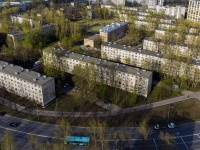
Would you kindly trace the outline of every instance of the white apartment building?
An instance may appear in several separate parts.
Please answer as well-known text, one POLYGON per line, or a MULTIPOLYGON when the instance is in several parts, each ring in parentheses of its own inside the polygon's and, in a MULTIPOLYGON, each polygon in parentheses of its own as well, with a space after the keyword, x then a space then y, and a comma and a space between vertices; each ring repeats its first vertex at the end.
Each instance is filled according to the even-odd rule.
POLYGON ((182 6, 178 6, 178 5, 174 7, 172 6, 163 6, 157 5, 155 9, 156 9, 156 13, 163 13, 168 16, 172 17, 176 19, 183 18, 185 17, 186 9, 186 8, 182 6))
MULTIPOLYGON (((185 39, 185 43, 183 44, 194 44, 196 41, 197 43, 197 41, 200 37, 199 33, 189 33, 189 31, 187 35, 186 33, 185 39)), ((159 39, 162 39, 165 34, 167 34, 167 30, 165 29, 156 29, 155 32, 155 37, 159 39)), ((174 31, 176 32, 171 33, 175 36, 178 37, 179 33, 178 35, 178 32, 174 31)))
POLYGON ((22 15, 11 15, 11 19, 13 23, 15 22, 19 22, 17 23, 21 24, 25 21, 29 22, 29 23, 32 27, 36 24, 35 23, 32 19, 24 18, 23 19, 22 15))
POLYGON ((54 49, 52 50, 47 50, 43 51, 43 58, 45 63, 58 62, 58 59, 60 60, 65 68, 65 72, 72 73, 74 66, 79 65, 85 66, 86 65, 90 65, 94 66, 96 73, 96 80, 98 81, 102 81, 106 84, 110 86, 116 87, 120 89, 125 90, 129 92, 134 92, 140 95, 147 97, 151 90, 152 86, 152 72, 150 71, 142 70, 138 68, 124 65, 122 64, 116 63, 109 61, 96 58, 88 56, 82 55, 67 51, 59 51, 54 49), (59 57, 59 59, 57 56, 58 53, 59 57))
POLYGON ((190 20, 196 22, 200 22, 200 1, 198 0, 190 0, 189 3, 187 15, 187 20, 190 20))
POLYGON ((0 61, 0 87, 4 88, 10 92, 14 93, 19 96, 24 97, 41 105, 44 107, 56 97, 55 94, 55 87, 54 78, 45 76, 33 71, 30 71, 19 66, 16 66, 3 61, 0 61))
POLYGON ((143 49, 157 52, 161 52, 166 51, 166 53, 172 52, 173 54, 177 56, 181 56, 192 57, 193 59, 197 59, 200 60, 200 53, 198 52, 197 52, 194 54, 192 54, 192 50, 187 46, 190 46, 193 50, 192 46, 184 44, 179 44, 179 45, 171 43, 172 44, 168 44, 168 47, 164 46, 164 45, 159 39, 156 43, 156 41, 151 39, 152 38, 145 38, 143 42, 143 49))
POLYGON ((155 9, 157 5, 162 6, 163 6, 164 2, 164 0, 148 0, 148 9, 155 9))
POLYGON ((106 59, 120 62, 126 64, 132 65, 137 67, 146 68, 152 70, 158 70, 170 75, 183 76, 181 75, 187 76, 192 80, 197 80, 199 83, 200 79, 200 60, 195 59, 193 63, 194 64, 188 64, 183 61, 181 61, 171 60, 166 57, 166 55, 159 52, 151 51, 143 49, 138 49, 133 47, 122 45, 118 45, 110 43, 103 43, 101 47, 101 57, 106 59))
POLYGON ((108 25, 104 27, 99 30, 101 39, 103 42, 114 41, 123 37, 126 35, 127 27, 127 23, 125 22, 116 22, 114 23, 110 24, 112 25, 108 25))

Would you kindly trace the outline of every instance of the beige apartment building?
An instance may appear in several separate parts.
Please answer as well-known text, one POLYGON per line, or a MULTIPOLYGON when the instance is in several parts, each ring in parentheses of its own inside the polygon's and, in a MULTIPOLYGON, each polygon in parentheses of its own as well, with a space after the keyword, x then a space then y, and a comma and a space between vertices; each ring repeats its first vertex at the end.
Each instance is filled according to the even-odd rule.
POLYGON ((43 57, 45 64, 47 64, 53 62, 62 62, 63 67, 64 67, 66 72, 71 73, 74 67, 74 66, 79 65, 79 64, 83 66, 88 65, 93 65, 95 69, 96 73, 96 80, 98 81, 102 81, 106 84, 129 92, 133 92, 143 96, 147 97, 151 90, 152 86, 152 73, 153 72, 142 69, 140 69, 136 67, 126 66, 126 65, 96 58, 88 56, 82 55, 67 51, 61 51, 53 49, 54 50, 47 50, 43 51, 43 57))
POLYGON ((101 39, 104 42, 115 41, 125 36, 126 35, 127 27, 127 23, 125 22, 116 22, 114 23, 110 24, 112 25, 108 25, 104 27, 99 30, 101 39))
POLYGON ((11 92, 22 97, 24 97, 41 105, 44 107, 56 97, 55 91, 55 87, 54 78, 50 77, 45 76, 47 75, 42 75, 39 73, 32 71, 30 71, 19 66, 2 61, 0 61, 0 87, 2 87, 11 92))
POLYGON ((195 22, 199 22, 200 20, 200 1, 198 0, 190 0, 189 3, 187 15, 187 20, 194 21, 195 22))
POLYGON ((100 35, 99 34, 95 34, 95 35, 85 38, 84 39, 84 45, 86 46, 95 47, 99 44, 100 46, 101 42, 100 35))
POLYGON ((140 49, 128 46, 122 45, 118 45, 110 43, 103 43, 101 47, 101 57, 106 59, 115 61, 131 65, 138 67, 145 68, 152 70, 157 70, 170 75, 183 76, 189 76, 191 80, 192 79, 197 77, 200 82, 200 60, 194 59, 192 63, 189 64, 184 62, 184 60, 180 60, 180 61, 168 59, 165 54, 163 54, 159 52, 146 50, 144 49, 140 49), (195 75, 199 73, 198 77, 195 75))
POLYGON ((183 44, 172 44, 174 43, 169 44, 166 46, 165 47, 164 43, 160 42, 160 40, 157 41, 157 42, 151 38, 145 38, 143 42, 143 49, 157 52, 162 52, 160 51, 167 53, 171 53, 171 51, 174 55, 179 56, 192 57, 194 59, 199 59, 200 61, 200 54, 197 49, 198 48, 193 45, 183 44))

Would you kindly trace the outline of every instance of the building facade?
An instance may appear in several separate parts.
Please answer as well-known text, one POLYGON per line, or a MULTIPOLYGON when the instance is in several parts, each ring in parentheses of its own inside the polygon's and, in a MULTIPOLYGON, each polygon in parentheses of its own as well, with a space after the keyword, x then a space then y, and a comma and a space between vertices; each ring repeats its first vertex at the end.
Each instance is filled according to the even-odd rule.
POLYGON ((96 47, 99 43, 99 46, 101 42, 99 34, 95 34, 97 35, 90 36, 92 37, 84 38, 84 44, 85 46, 96 47))
POLYGON ((58 58, 60 63, 61 61, 66 72, 71 73, 74 67, 74 66, 79 65, 85 66, 86 65, 90 65, 94 66, 96 74, 96 80, 100 82, 101 81, 110 86, 116 87, 123 90, 130 92, 133 92, 143 96, 147 97, 151 90, 152 86, 152 72, 150 71, 142 70, 138 68, 124 65, 122 64, 116 63, 109 61, 96 58, 88 56, 82 55, 67 51, 60 51, 53 49, 54 50, 49 50, 43 51, 43 58, 45 63, 47 64, 53 62, 58 62, 58 58))
POLYGON ((155 9, 157 5, 162 6, 163 6, 164 2, 164 0, 148 0, 148 9, 155 9))
POLYGON ((186 8, 182 6, 178 6, 178 5, 174 7, 172 6, 163 6, 157 5, 156 8, 156 13, 162 13, 168 16, 172 17, 176 19, 183 18, 185 17, 186 9, 186 8))
POLYGON ((189 2, 187 16, 187 20, 193 21, 196 22, 200 22, 200 1, 198 0, 190 0, 189 2))
POLYGON ((123 37, 126 35, 127 27, 127 23, 125 22, 116 22, 114 23, 110 24, 112 25, 108 25, 99 30, 101 39, 104 43, 105 42, 114 41, 123 37))
POLYGON ((138 67, 145 68, 151 70, 160 71, 166 74, 174 76, 186 76, 192 80, 200 81, 200 60, 195 59, 191 62, 187 64, 187 60, 182 60, 178 61, 177 59, 171 59, 165 54, 159 52, 151 51, 143 49, 138 49, 133 47, 122 45, 118 45, 110 43, 103 43, 101 49, 101 57, 110 60, 116 61, 138 67))
POLYGON ((0 61, 0 87, 2 87, 11 92, 22 97, 24 97, 33 101, 43 106, 44 107, 56 97, 55 94, 55 87, 54 78, 50 77, 46 77, 45 75, 40 75, 42 74, 32 71, 30 71, 19 66, 16 66, 3 61, 0 61))

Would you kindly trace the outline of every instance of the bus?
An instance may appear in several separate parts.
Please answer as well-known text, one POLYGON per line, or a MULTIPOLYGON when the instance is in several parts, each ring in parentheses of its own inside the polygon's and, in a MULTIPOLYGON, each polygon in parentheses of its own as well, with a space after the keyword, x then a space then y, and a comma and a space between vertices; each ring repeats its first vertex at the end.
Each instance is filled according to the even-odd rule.
POLYGON ((66 138, 64 142, 64 144, 70 144, 76 146, 85 146, 89 145, 90 139, 90 137, 84 136, 66 136, 66 138))

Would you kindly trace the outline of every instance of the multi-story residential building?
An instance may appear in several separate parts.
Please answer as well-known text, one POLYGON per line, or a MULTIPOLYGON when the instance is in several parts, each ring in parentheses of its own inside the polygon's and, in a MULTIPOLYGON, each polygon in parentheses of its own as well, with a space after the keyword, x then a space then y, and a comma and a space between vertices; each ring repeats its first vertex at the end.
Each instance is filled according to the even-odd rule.
POLYGON ((90 65, 94 66, 95 70, 96 78, 97 81, 102 81, 106 84, 110 86, 116 87, 120 89, 125 90, 129 92, 134 92, 143 96, 147 97, 151 90, 152 84, 152 72, 150 71, 142 70, 138 68, 124 65, 119 63, 115 63, 110 61, 100 59, 88 56, 82 55, 67 51, 55 51, 55 49, 51 50, 48 49, 43 51, 43 57, 45 64, 47 64, 53 62, 58 62, 62 63, 63 67, 64 67, 66 72, 71 73, 74 67, 74 66, 79 65, 85 66, 86 65, 90 65))
POLYGON ((166 47, 164 43, 160 42, 160 40, 157 41, 152 39, 153 38, 145 38, 143 42, 143 48, 144 50, 148 50, 158 52, 164 52, 165 50, 165 53, 172 53, 177 56, 192 57, 193 59, 197 59, 200 60, 200 54, 198 50, 196 50, 200 48, 199 47, 195 47, 194 45, 179 44, 169 43, 166 47))
POLYGON ((133 47, 113 44, 111 43, 103 43, 101 49, 101 54, 102 58, 105 58, 109 60, 112 60, 131 65, 138 67, 145 68, 152 70, 158 70, 166 74, 178 76, 188 76, 191 80, 200 81, 200 60, 196 59, 189 63, 186 62, 188 61, 183 59, 178 61, 178 58, 175 60, 170 59, 167 55, 159 52, 151 51, 142 49, 138 49, 133 47))
POLYGON ((11 92, 36 102, 44 107, 56 97, 55 94, 55 87, 54 78, 45 76, 33 71, 30 71, 19 66, 16 66, 3 61, 0 61, 0 87, 2 87, 11 92))
MULTIPOLYGON (((190 33, 188 32, 184 38, 185 38, 184 44, 194 44, 195 42, 199 42, 197 41, 200 37, 199 33, 190 33)), ((168 35, 167 30, 165 29, 156 29, 155 32, 155 37, 159 39, 161 39, 165 36, 163 35, 168 35)), ((170 34, 177 38, 179 35, 180 34, 176 31, 174 31, 170 34)))
MULTIPOLYGON (((48 24, 41 26, 41 30, 42 32, 45 36, 54 35, 55 33, 55 24, 48 24)), ((19 42, 23 41, 26 35, 25 34, 21 32, 16 31, 8 34, 7 35, 7 36, 12 38, 14 44, 14 48, 15 46, 16 41, 19 42)), ((34 28, 33 29, 34 31, 34 28)))
POLYGON ((19 22, 17 23, 21 24, 25 21, 29 22, 29 23, 33 28, 35 24, 35 23, 32 19, 24 18, 23 19, 22 15, 11 15, 11 19, 13 23, 15 22, 19 22))
POLYGON ((185 17, 186 9, 186 8, 182 6, 178 6, 178 5, 174 7, 175 6, 163 6, 157 5, 156 8, 156 12, 159 13, 163 13, 168 16, 172 17, 176 19, 183 18, 185 17))
POLYGON ((157 5, 162 6, 163 6, 164 2, 164 0, 148 0, 148 9, 155 9, 157 5))
POLYGON ((100 29, 100 35, 101 39, 103 42, 114 41, 123 37, 126 35, 127 27, 127 23, 125 22, 116 22, 114 23, 110 24, 112 25, 108 25, 100 29))
POLYGON ((196 22, 200 22, 200 1, 198 0, 190 0, 189 3, 187 15, 187 20, 190 20, 196 22))

